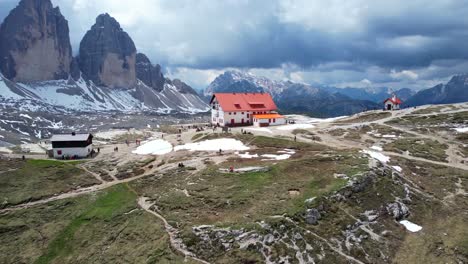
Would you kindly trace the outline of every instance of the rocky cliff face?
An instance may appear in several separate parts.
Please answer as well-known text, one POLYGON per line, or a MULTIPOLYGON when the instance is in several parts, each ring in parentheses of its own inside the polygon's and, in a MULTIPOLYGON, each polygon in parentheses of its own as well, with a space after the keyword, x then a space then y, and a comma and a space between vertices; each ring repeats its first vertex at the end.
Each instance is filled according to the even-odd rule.
POLYGON ((161 71, 161 67, 159 64, 153 65, 146 55, 139 52, 136 56, 136 73, 137 79, 141 80, 144 83, 148 86, 158 91, 162 91, 164 87, 164 83, 167 81, 161 71))
POLYGON ((189 94, 198 95, 198 93, 190 86, 184 82, 179 79, 175 79, 170 82, 177 88, 177 89, 180 93, 185 94, 189 94))
POLYGON ((72 55, 69 34, 68 22, 62 15, 58 7, 54 8, 50 0, 22 0, 15 9, 13 9, 0 26, 0 67, 1 71, 5 77, 13 81, 20 82, 30 82, 68 78, 70 67, 72 60, 72 55))
POLYGON ((95 84, 106 86, 112 88, 130 88, 135 86, 136 82, 136 48, 134 42, 126 32, 121 28, 119 23, 114 18, 107 14, 102 14, 97 17, 96 22, 86 34, 80 44, 79 66, 82 72, 87 79, 92 80, 95 84))

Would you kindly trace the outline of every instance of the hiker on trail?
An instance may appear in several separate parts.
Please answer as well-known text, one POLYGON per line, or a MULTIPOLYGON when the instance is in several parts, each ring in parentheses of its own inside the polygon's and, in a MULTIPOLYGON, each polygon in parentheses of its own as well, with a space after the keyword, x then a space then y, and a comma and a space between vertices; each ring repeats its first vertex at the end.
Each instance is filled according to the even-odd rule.
POLYGON ((296 142, 297 141, 297 137, 295 135, 294 137, 294 141, 296 142))
POLYGON ((98 147, 97 150, 98 153, 100 153, 100 147, 98 147))
POLYGON ((232 173, 234 172, 234 167, 231 165, 229 169, 229 172, 232 173))
POLYGON ((222 155, 222 149, 219 149, 219 155, 222 155))
POLYGON ((24 155, 23 154, 22 159, 24 161, 26 159, 24 155))

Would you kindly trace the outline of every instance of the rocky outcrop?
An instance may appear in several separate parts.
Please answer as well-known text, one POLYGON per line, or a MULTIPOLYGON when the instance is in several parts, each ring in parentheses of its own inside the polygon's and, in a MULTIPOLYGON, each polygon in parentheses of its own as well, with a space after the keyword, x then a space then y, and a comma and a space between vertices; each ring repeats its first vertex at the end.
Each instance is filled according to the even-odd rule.
POLYGON ((103 14, 96 17, 96 22, 85 35, 80 44, 79 65, 84 76, 98 85, 113 88, 131 88, 135 86, 136 82, 136 48, 133 41, 127 33, 121 28, 119 23, 112 17, 108 14, 103 14))
POLYGON ((4 76, 12 81, 21 82, 31 82, 60 79, 64 79, 68 78, 72 56, 69 34, 68 22, 62 15, 58 7, 54 8, 50 0, 21 0, 17 7, 13 9, 0 26, 0 68, 4 76))
POLYGON ((198 95, 196 91, 190 86, 184 82, 179 79, 174 79, 173 81, 172 79, 172 84, 176 87, 179 92, 183 94, 189 94, 198 95))
POLYGON ((136 73, 137 79, 141 80, 145 84, 150 87, 159 92, 163 90, 166 80, 163 75, 161 70, 161 66, 159 64, 153 65, 146 55, 141 53, 136 53, 136 73))

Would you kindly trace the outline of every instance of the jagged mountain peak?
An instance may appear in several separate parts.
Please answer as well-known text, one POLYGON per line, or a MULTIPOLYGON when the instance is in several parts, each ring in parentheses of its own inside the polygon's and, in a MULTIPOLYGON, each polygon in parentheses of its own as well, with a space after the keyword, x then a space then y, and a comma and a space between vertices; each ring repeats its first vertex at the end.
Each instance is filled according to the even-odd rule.
POLYGON ((135 68, 136 60, 136 48, 134 43, 130 36, 122 29, 116 19, 107 14, 100 14, 96 19, 96 23, 88 30, 80 44, 79 61, 80 68, 87 79, 92 80, 95 84, 105 86, 112 88, 133 88, 136 84, 136 72, 135 68))
POLYGON ((68 22, 60 12, 60 8, 54 8, 50 0, 22 0, 9 14, 0 26, 0 68, 5 77, 13 81, 24 82, 31 82, 49 80, 64 79, 68 78, 70 71, 70 66, 72 59, 72 54, 69 33, 68 22))

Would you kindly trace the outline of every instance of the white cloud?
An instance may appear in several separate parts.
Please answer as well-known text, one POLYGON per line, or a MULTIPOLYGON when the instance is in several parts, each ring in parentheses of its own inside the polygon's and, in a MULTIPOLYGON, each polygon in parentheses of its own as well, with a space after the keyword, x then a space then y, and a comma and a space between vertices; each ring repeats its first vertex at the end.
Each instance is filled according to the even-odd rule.
POLYGON ((417 80, 419 76, 418 75, 418 74, 414 72, 409 70, 405 70, 398 72, 395 70, 391 70, 390 75, 392 78, 397 79, 398 79, 417 80))

